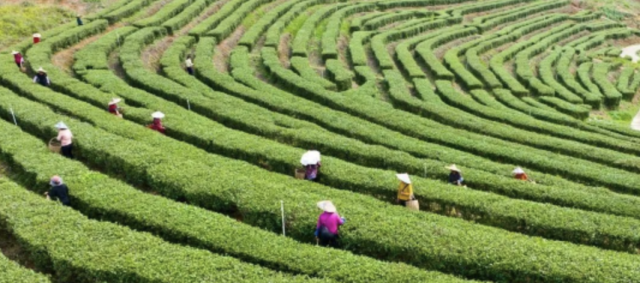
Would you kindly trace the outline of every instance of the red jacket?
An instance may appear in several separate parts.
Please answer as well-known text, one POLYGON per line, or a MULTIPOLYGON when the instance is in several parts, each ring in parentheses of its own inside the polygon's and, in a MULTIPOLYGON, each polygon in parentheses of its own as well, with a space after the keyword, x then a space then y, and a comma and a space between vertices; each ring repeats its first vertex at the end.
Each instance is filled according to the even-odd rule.
POLYGON ((148 128, 155 130, 163 134, 165 133, 165 127, 163 127, 163 126, 160 119, 154 119, 152 124, 149 125, 148 128))

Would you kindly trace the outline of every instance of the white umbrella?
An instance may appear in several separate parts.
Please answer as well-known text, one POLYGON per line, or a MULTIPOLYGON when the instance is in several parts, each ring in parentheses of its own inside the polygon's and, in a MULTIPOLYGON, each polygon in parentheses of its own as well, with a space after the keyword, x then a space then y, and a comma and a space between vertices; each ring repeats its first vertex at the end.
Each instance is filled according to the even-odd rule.
POLYGON ((407 184, 411 184, 411 181, 408 174, 406 173, 402 173, 404 174, 396 174, 397 178, 401 181, 407 184))
POLYGON ((312 151, 308 151, 303 154, 300 161, 303 166, 311 165, 316 164, 320 162, 321 158, 320 152, 315 150, 310 150, 312 151))

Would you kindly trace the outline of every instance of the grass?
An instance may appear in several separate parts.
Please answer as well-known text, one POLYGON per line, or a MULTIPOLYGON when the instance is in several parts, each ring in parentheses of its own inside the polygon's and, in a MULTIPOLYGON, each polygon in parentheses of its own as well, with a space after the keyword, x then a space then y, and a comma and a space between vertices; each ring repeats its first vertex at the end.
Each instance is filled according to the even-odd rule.
POLYGON ((43 6, 31 4, 26 2, 21 4, 0 5, 0 37, 0 48, 4 49, 8 46, 22 40, 26 37, 30 37, 31 35, 60 25, 75 19, 75 13, 67 9, 53 6, 43 6))
POLYGON ((311 7, 306 10, 306 12, 302 13, 291 21, 288 26, 284 29, 284 32, 287 33, 292 34, 290 35, 295 36, 304 23, 311 14, 319 8, 323 6, 324 5, 317 5, 311 7))

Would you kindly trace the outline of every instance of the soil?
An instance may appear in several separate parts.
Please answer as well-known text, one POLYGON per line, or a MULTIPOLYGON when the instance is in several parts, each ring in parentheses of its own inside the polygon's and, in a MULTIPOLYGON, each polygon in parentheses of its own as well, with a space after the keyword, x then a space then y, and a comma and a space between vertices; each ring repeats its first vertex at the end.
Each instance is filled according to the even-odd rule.
POLYGON ((217 45, 215 55, 214 53, 213 63, 217 70, 221 72, 228 72, 228 59, 231 52, 235 47, 245 31, 244 27, 240 26, 227 38, 225 39, 217 45))

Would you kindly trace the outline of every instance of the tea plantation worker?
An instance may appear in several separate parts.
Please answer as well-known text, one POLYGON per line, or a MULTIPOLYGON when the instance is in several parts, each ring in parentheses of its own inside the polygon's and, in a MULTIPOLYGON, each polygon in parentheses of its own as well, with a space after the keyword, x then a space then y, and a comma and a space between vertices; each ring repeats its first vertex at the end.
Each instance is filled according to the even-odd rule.
POLYGON ((525 172, 521 167, 516 167, 512 172, 514 175, 516 179, 526 181, 528 180, 528 177, 525 172))
POLYGON ((445 168, 450 169, 449 179, 449 183, 461 186, 464 179, 461 174, 461 170, 454 164, 453 164, 445 168))
POLYGON ((151 125, 146 126, 151 129, 159 132, 163 134, 165 133, 165 128, 162 124, 161 119, 165 117, 165 115, 161 112, 157 111, 153 113, 152 114, 153 121, 151 125))
POLYGON ((46 71, 41 67, 37 70, 37 73, 35 77, 34 75, 33 82, 36 83, 37 83, 43 86, 50 86, 51 82, 47 75, 46 71))
POLYGON ((121 99, 117 98, 113 98, 108 104, 108 111, 113 114, 119 116, 121 116, 117 103, 121 102, 121 99))
POLYGON ((315 150, 309 150, 302 155, 300 163, 305 167, 305 179, 313 181, 316 181, 318 177, 318 172, 321 165, 320 161, 321 159, 321 155, 319 151, 315 150))
POLYGON ((72 150, 73 148, 72 140, 73 136, 72 132, 69 129, 65 123, 61 122, 60 122, 55 125, 55 126, 58 130, 58 135, 56 139, 61 142, 61 151, 62 155, 68 158, 73 158, 72 150))
POLYGON ((316 204, 320 209, 324 211, 319 217, 316 229, 314 234, 315 234, 317 242, 322 246, 328 246, 336 248, 338 247, 338 241, 339 237, 338 228, 346 222, 346 218, 341 218, 337 212, 336 208, 331 201, 321 201, 316 204))
POLYGON ((415 198, 411 181, 408 174, 404 173, 400 174, 396 174, 396 176, 400 182, 398 189, 397 198, 396 202, 400 204, 401 205, 406 206, 406 202, 410 200, 414 200, 415 198))
POLYGON ((22 70, 24 63, 24 59, 20 52, 16 51, 12 51, 13 57, 14 55, 14 60, 16 64, 19 68, 21 70, 22 70))
POLYGON ((191 56, 189 55, 187 55, 185 62, 187 72, 191 75, 194 75, 194 69, 193 67, 194 65, 191 59, 191 56))
POLYGON ((77 15, 76 19, 77 21, 78 26, 82 26, 83 24, 83 22, 81 18, 81 15, 77 15))
POLYGON ((45 192, 45 195, 48 200, 54 200, 54 201, 58 200, 64 205, 69 207, 70 203, 68 192, 68 188, 63 182, 61 177, 55 174, 50 181, 50 185, 52 186, 48 192, 45 192))

